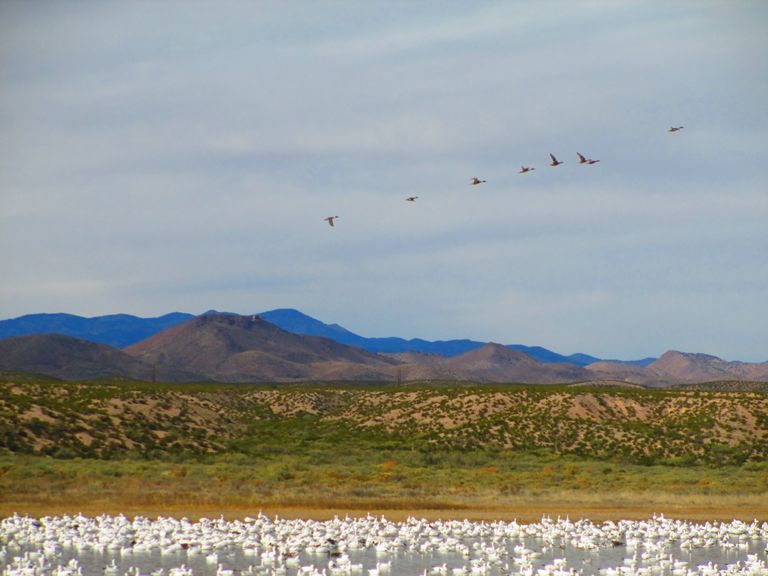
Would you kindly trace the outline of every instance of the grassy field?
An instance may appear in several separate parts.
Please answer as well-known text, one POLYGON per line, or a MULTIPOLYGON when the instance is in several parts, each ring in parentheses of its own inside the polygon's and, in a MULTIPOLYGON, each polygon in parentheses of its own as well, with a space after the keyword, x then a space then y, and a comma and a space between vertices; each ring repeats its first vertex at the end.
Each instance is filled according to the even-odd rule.
POLYGON ((420 512, 426 516, 539 518, 543 513, 606 518, 650 516, 654 512, 686 518, 768 518, 768 395, 757 393, 520 386, 287 386, 170 386, 123 382, 63 382, 8 374, 0 384, 0 513, 111 512, 188 515, 244 515, 262 509, 287 515, 324 516, 346 512, 387 511, 387 515, 420 512))
POLYGON ((700 515, 768 518, 768 464, 721 468, 654 466, 609 463, 565 457, 508 453, 440 453, 427 465, 416 455, 394 451, 375 454, 349 453, 342 455, 335 450, 323 456, 316 451, 304 456, 293 454, 253 460, 245 457, 218 457, 209 461, 177 463, 153 460, 119 460, 69 459, 7 454, 0 458, 0 513, 65 509, 70 511, 182 510, 186 515, 205 514, 219 510, 300 509, 349 511, 390 510, 431 510, 463 517, 471 511, 495 510, 507 514, 525 510, 537 517, 543 512, 578 515, 587 509, 626 517, 628 511, 639 510, 646 516, 656 512, 688 517, 700 515))

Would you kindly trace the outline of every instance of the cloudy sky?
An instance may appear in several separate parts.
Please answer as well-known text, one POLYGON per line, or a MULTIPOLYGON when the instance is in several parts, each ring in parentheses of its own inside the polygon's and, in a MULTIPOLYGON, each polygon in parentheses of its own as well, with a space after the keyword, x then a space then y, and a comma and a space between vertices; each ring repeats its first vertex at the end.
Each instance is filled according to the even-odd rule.
POLYGON ((121 312, 144 316, 215 309, 248 314, 288 306, 366 336, 458 338, 545 346, 559 352, 628 359, 659 355, 669 349, 713 354, 729 360, 768 361, 768 2, 755 1, 462 1, 60 2, 3 0, 0 11, 0 319, 41 312, 64 312, 92 316, 121 312), (601 162, 578 165, 576 151, 601 162), (549 152, 565 163, 550 168, 549 152), (323 219, 339 215, 332 229, 323 219), (475 175, 488 183, 471 187, 475 175), (519 175, 522 164, 536 169, 519 175))

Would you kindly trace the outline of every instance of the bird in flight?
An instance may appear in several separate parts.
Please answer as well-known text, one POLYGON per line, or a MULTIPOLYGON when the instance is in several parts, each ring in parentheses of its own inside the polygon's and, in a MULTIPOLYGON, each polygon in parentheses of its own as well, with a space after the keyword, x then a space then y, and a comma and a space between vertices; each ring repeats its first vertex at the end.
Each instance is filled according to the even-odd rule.
POLYGON ((404 200, 411 202, 416 202, 414 201, 420 197, 417 196, 412 196, 408 197, 404 200))
POLYGON ((683 126, 673 126, 668 129, 668 132, 675 132, 680 130, 684 128, 683 126))
POLYGON ((328 216, 330 217, 326 217, 324 220, 328 222, 328 224, 332 227, 334 227, 334 220, 338 218, 340 216, 328 216))
POLYGON ((595 160, 590 158, 588 159, 584 157, 581 153, 577 152, 578 160, 579 158, 578 162, 581 164, 594 164, 600 161, 601 160, 595 160))
POLYGON ((475 178, 472 178, 471 183, 472 185, 476 185, 487 182, 485 181, 487 180, 481 180, 476 177, 474 177, 475 178))
POLYGON ((557 159, 554 155, 550 153, 549 155, 552 161, 551 160, 550 166, 556 167, 564 162, 558 160, 557 159))
POLYGON ((524 173, 535 170, 535 168, 533 167, 525 166, 521 166, 519 173, 524 173))

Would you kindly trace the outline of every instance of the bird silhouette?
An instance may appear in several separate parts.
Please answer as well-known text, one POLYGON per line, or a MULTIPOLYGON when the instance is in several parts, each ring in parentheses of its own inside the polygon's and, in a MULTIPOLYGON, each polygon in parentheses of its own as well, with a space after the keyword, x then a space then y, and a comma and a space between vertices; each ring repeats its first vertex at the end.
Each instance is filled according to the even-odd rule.
POLYGON ((577 152, 578 160, 579 164, 594 164, 600 161, 601 160, 596 160, 589 158, 589 159, 582 155, 581 153, 577 152))
POLYGON ((554 155, 550 153, 549 155, 552 161, 551 160, 550 166, 556 167, 564 162, 558 160, 557 159, 554 155))
POLYGON ((676 126, 678 127, 673 126, 668 129, 668 132, 675 132, 683 129, 685 127, 683 126, 676 126))
POLYGON ((334 227, 334 220, 338 218, 340 216, 328 216, 330 217, 326 217, 324 220, 328 222, 328 224, 332 227, 334 227))
POLYGON ((420 197, 417 196, 412 196, 408 197, 404 200, 411 202, 416 202, 414 201, 420 197))
POLYGON ((524 173, 535 170, 535 167, 521 166, 519 173, 524 173))
POLYGON ((476 177, 474 177, 475 178, 472 178, 471 183, 472 185, 476 185, 487 182, 485 181, 487 180, 481 180, 476 177))

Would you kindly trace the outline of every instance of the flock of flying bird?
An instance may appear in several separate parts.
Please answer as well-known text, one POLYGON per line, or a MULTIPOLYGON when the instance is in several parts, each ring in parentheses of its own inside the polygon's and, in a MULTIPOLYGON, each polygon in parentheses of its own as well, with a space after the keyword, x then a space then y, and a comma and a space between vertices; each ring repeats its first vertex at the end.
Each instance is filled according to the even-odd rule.
MULTIPOLYGON (((598 159, 587 158, 579 152, 577 152, 578 162, 580 164, 592 165, 601 161, 598 159)), ((565 162, 558 160, 552 153, 548 153, 551 160, 549 164, 552 167, 556 167, 565 162)), ((521 174, 534 171, 535 167, 523 165, 518 172, 521 174)), ((331 227, 334 227, 334 221, 340 217, 337 215, 335 216, 329 216, 324 219, 331 227)), ((488 182, 475 177, 470 180, 470 184, 474 186, 488 182)), ((676 132, 683 129, 683 126, 670 126, 667 131, 670 132, 676 132)), ((420 196, 410 196, 404 199, 409 202, 415 202, 420 196)))

